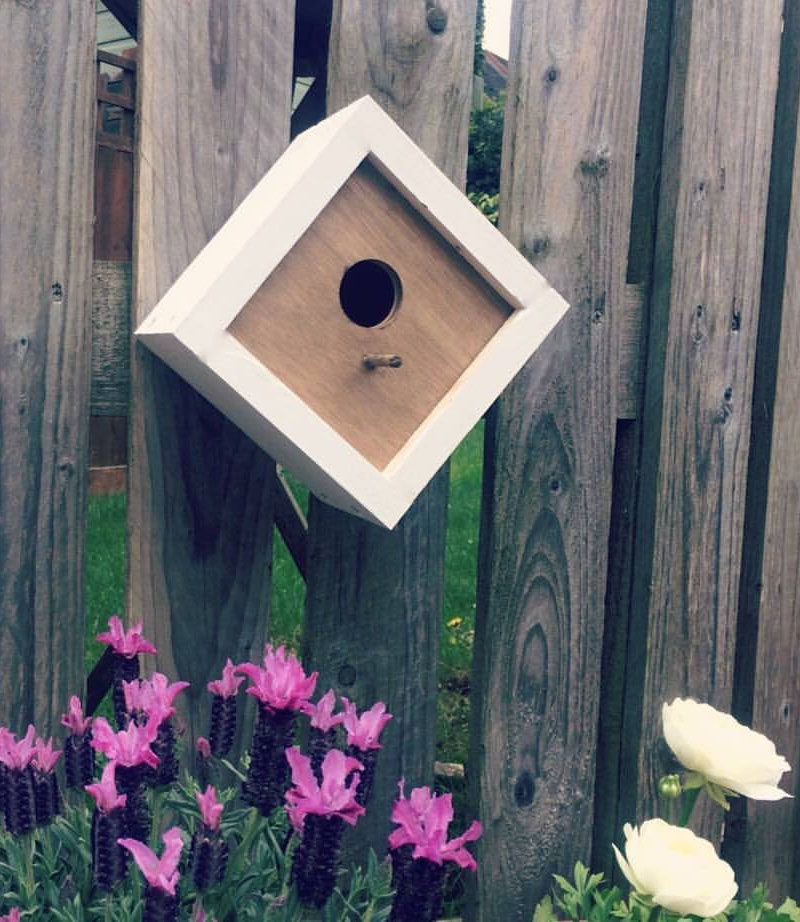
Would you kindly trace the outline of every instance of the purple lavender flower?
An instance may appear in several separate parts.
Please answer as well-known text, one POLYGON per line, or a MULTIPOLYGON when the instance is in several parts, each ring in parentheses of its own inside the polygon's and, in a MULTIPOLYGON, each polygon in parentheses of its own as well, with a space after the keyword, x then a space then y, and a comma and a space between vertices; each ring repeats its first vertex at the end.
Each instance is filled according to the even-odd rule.
POLYGON ((296 748, 290 748, 285 755, 291 767, 293 786, 286 794, 287 810, 293 827, 302 834, 301 841, 294 854, 292 869, 292 880, 295 884, 299 898, 304 905, 320 908, 326 903, 333 891, 338 869, 341 840, 346 824, 354 825, 365 810, 355 801, 361 763, 336 749, 329 750, 322 763, 322 781, 318 782, 309 759, 296 748))
POLYGON ((241 664, 235 669, 250 678, 252 684, 246 691, 260 702, 250 754, 251 759, 247 778, 242 789, 243 799, 267 816, 281 803, 289 782, 289 769, 285 753, 294 741, 295 712, 303 707, 313 693, 318 673, 306 675, 296 657, 286 653, 283 645, 276 650, 269 643, 265 649, 263 667, 250 663, 241 664))
POLYGON ((218 802, 215 789, 210 784, 203 793, 196 793, 196 797, 201 813, 201 824, 192 837, 189 859, 189 866, 193 882, 200 893, 204 892, 208 887, 224 878, 228 854, 227 845, 220 832, 220 822, 223 806, 218 802))
POLYGON ((158 728, 152 719, 143 727, 131 722, 125 730, 114 732, 106 720, 102 717, 94 719, 92 746, 117 763, 116 779, 118 787, 127 795, 125 811, 125 829, 129 835, 142 841, 148 840, 150 829, 150 813, 145 791, 148 769, 158 768, 159 760, 151 747, 158 735, 158 728))
POLYGON ((54 770, 56 764, 63 751, 53 749, 52 737, 46 741, 37 738, 31 763, 31 772, 34 795, 34 806, 36 825, 40 827, 49 825, 61 811, 61 797, 57 776, 54 770))
POLYGON ((448 841, 447 830, 453 817, 452 798, 451 794, 433 795, 428 787, 414 788, 407 799, 404 794, 404 783, 399 784, 400 795, 392 810, 392 820, 398 827, 388 837, 393 860, 393 884, 396 891, 389 922, 435 922, 441 910, 445 863, 451 861, 465 868, 476 869, 475 860, 463 845, 480 837, 482 829, 478 822, 473 822, 464 834, 448 841))
POLYGON ((152 773, 147 773, 146 780, 148 784, 155 787, 166 786, 177 780, 179 768, 175 751, 176 741, 176 733, 172 718, 175 712, 174 701, 178 694, 191 684, 182 680, 171 684, 165 675, 155 672, 150 679, 122 683, 126 709, 136 723, 141 724, 152 722, 157 726, 157 734, 152 746, 158 760, 158 765, 152 773))
POLYGON ((164 849, 159 859, 148 846, 137 840, 130 838, 119 838, 118 844, 129 850, 147 883, 142 922, 177 922, 179 904, 177 886, 180 876, 178 869, 183 843, 180 830, 175 826, 163 833, 164 849))
POLYGON ((212 696, 211 720, 208 740, 211 753, 218 757, 226 755, 231 749, 235 735, 236 727, 238 687, 246 679, 235 676, 236 668, 229 657, 223 669, 222 678, 208 683, 207 687, 212 696))
POLYGON ((106 763, 99 783, 89 784, 84 788, 94 798, 96 806, 92 816, 91 837, 91 850, 94 881, 101 890, 108 892, 119 882, 125 878, 129 854, 117 843, 125 830, 125 809, 128 796, 118 792, 115 780, 116 763, 112 760, 106 763))
POLYGON ((237 666, 235 671, 245 674, 251 681, 251 686, 246 690, 248 694, 253 695, 260 703, 273 710, 300 710, 314 692, 318 673, 314 672, 309 677, 304 671, 300 663, 294 655, 286 653, 284 646, 279 646, 276 651, 271 644, 266 644, 262 667, 252 663, 244 663, 237 666))
POLYGON ((381 747, 378 740, 386 724, 393 718, 386 710, 386 705, 379 700, 371 708, 358 715, 355 703, 342 696, 344 709, 343 718, 343 725, 347 735, 348 753, 359 759, 364 764, 357 796, 359 804, 366 806, 369 800, 373 786, 378 753, 381 747))
POLYGON ((329 689, 316 703, 306 702, 301 708, 302 712, 310 718, 310 727, 307 746, 312 768, 318 781, 322 781, 322 763, 325 756, 336 744, 336 728, 341 725, 344 719, 344 713, 334 714, 335 702, 335 693, 333 689, 329 689))
POLYGON ((140 673, 139 653, 157 653, 156 649, 150 642, 143 638, 141 633, 142 627, 141 622, 126 632, 119 617, 115 615, 108 620, 109 631, 99 633, 96 638, 99 642, 107 644, 113 652, 113 672, 114 676, 112 692, 115 719, 118 729, 123 729, 128 721, 128 715, 125 707, 123 681, 132 681, 138 678, 140 673))
POLYGON ((83 787, 93 780, 95 769, 95 755, 91 743, 91 718, 84 716, 80 699, 73 695, 70 699, 68 711, 61 717, 61 724, 71 730, 64 742, 64 765, 67 788, 83 787))
POLYGON ((7 829, 15 836, 23 835, 31 831, 36 823, 36 809, 31 762, 35 754, 35 728, 29 724, 26 734, 21 740, 17 740, 13 733, 6 731, 0 740, 0 761, 5 767, 4 804, 4 812, 7 829))

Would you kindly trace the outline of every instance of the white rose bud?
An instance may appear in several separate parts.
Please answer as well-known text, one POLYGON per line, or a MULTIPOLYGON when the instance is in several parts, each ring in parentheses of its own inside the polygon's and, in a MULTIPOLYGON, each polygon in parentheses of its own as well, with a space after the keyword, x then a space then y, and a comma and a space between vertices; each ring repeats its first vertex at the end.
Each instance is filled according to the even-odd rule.
POLYGON ((777 786, 783 773, 792 769, 786 759, 777 754, 775 745, 765 736, 741 724, 730 715, 693 700, 676 698, 671 704, 664 704, 662 709, 663 733, 670 748, 684 767, 729 790, 757 800, 775 800, 791 796, 777 786))
POLYGON ((680 915, 693 914, 705 918, 716 915, 725 909, 736 894, 737 886, 732 868, 718 856, 710 842, 697 836, 688 828, 673 826, 660 819, 650 819, 637 828, 626 823, 624 830, 626 841, 624 858, 615 845, 612 846, 621 870, 637 893, 651 898, 653 903, 680 915))

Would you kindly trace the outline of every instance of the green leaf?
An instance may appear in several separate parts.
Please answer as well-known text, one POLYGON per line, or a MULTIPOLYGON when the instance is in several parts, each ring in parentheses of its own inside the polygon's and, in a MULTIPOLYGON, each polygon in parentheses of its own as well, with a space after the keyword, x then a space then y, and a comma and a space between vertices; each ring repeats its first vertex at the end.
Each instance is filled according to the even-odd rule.
POLYGON ((532 922, 556 922, 556 917, 553 908, 552 898, 548 894, 538 903, 533 913, 532 922))
POLYGON ((789 917, 794 922, 800 922, 800 907, 795 900, 791 898, 787 898, 777 909, 777 913, 780 915, 789 917))

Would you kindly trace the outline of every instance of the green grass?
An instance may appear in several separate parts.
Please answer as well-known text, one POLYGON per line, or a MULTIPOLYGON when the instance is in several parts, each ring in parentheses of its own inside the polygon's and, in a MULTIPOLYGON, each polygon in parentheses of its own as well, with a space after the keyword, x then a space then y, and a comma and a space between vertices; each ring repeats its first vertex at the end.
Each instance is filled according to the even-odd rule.
MULTIPOLYGON (((474 630, 478 527, 482 470, 483 425, 479 424, 467 437, 452 457, 446 554, 444 609, 441 634, 438 757, 444 761, 465 762, 469 713, 469 678, 474 630)), ((90 498, 86 556, 87 584, 87 664, 90 669, 103 650, 93 637, 106 626, 109 615, 123 612, 126 569, 124 495, 90 498)), ((305 599, 305 584, 277 531, 274 541, 270 633, 272 641, 299 648, 305 599)), ((298 486, 297 495, 302 508, 306 506, 308 492, 298 486)))
POLYGON ((95 640, 96 633, 105 629, 109 616, 123 613, 125 601, 125 587, 127 560, 125 537, 126 521, 126 502, 124 493, 115 495, 90 497, 87 528, 86 564, 86 659, 89 669, 93 666, 105 648, 95 640))

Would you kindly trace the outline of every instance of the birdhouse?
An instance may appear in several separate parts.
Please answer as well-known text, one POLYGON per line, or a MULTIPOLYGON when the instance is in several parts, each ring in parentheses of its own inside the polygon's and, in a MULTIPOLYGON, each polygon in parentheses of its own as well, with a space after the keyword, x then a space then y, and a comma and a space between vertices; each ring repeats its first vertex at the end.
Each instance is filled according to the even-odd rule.
POLYGON ((465 435, 545 339, 568 305, 371 98, 366 96, 298 137, 184 272, 137 330, 136 336, 326 502, 387 527, 393 527, 465 435))

